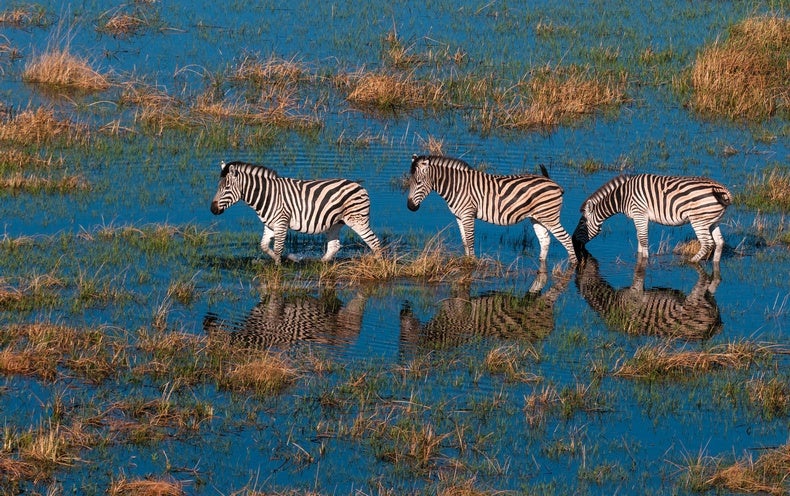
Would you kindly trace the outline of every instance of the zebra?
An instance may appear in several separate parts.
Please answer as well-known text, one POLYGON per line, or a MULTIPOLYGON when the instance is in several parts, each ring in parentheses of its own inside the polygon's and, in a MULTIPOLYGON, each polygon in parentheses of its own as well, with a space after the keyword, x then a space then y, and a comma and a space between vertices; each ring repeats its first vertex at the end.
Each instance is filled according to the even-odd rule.
POLYGON ((403 347, 422 349, 445 349, 473 342, 477 339, 490 338, 535 342, 548 336, 554 327, 554 304, 566 289, 572 274, 570 270, 557 274, 549 290, 542 292, 548 279, 545 264, 542 264, 535 281, 526 293, 522 295, 504 291, 488 291, 472 297, 469 284, 460 284, 453 287, 451 297, 443 300, 433 317, 423 324, 413 314, 411 305, 407 300, 402 304, 400 315, 400 340, 403 347))
POLYGON ((599 314, 609 328, 631 334, 678 338, 688 341, 706 340, 719 332, 723 325, 714 294, 721 280, 716 271, 711 277, 696 264, 699 279, 688 294, 679 290, 667 288, 644 288, 646 261, 643 257, 636 263, 632 285, 617 290, 601 277, 598 263, 592 256, 588 256, 576 266, 576 285, 581 295, 593 310, 599 314))
POLYGON ((580 209, 582 215, 573 234, 573 243, 577 253, 586 254, 585 245, 599 233, 601 225, 608 218, 621 212, 633 220, 637 233, 639 257, 648 258, 648 225, 649 221, 671 226, 678 226, 690 223, 700 243, 699 251, 690 259, 694 264, 708 256, 714 244, 713 263, 718 264, 723 250, 724 240, 718 225, 726 209, 732 202, 732 197, 726 186, 705 177, 667 176, 648 174, 634 175, 620 175, 607 182, 586 199, 580 209))
POLYGON ((543 176, 529 174, 515 175, 495 175, 476 170, 460 159, 442 156, 420 156, 413 154, 411 163, 407 204, 409 210, 416 211, 430 192, 435 191, 444 199, 457 221, 466 256, 474 257, 474 223, 476 219, 499 225, 513 225, 529 217, 540 244, 540 261, 546 260, 550 243, 549 232, 566 248, 570 262, 575 263, 577 259, 570 237, 560 223, 563 189, 549 178, 545 167, 541 166, 543 176))
POLYGON ((264 230, 260 245, 263 251, 273 258, 276 264, 280 264, 288 229, 311 234, 326 232, 327 246, 321 261, 330 261, 340 249, 339 233, 344 223, 356 232, 376 255, 380 254, 380 242, 369 226, 370 201, 367 191, 358 183, 345 179, 300 180, 279 176, 275 171, 261 165, 235 161, 226 164, 222 161, 219 185, 210 207, 211 213, 218 215, 239 200, 243 200, 255 210, 264 225, 264 230), (273 239, 274 249, 270 248, 273 239))
POLYGON ((366 295, 360 293, 345 304, 340 300, 334 290, 326 290, 316 296, 295 292, 274 291, 264 294, 261 299, 241 321, 227 320, 212 312, 207 313, 203 320, 203 329, 210 336, 230 342, 234 346, 251 349, 285 348, 294 344, 307 342, 337 346, 349 345, 359 334, 367 299, 366 295))

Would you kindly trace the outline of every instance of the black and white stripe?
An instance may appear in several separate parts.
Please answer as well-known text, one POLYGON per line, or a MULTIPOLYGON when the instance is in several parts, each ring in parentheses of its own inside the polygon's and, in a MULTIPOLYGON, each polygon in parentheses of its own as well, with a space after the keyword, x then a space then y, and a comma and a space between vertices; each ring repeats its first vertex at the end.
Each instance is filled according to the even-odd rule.
POLYGON ((576 282, 579 292, 593 310, 597 312, 610 329, 631 334, 683 339, 687 341, 706 340, 721 331, 723 324, 714 295, 720 280, 717 274, 710 276, 697 265, 698 281, 687 294, 680 290, 668 288, 645 288, 645 272, 647 261, 644 257, 637 262, 631 286, 616 289, 601 277, 598 263, 591 255, 577 265, 576 282))
POLYGON ((569 269, 564 274, 558 273, 551 287, 542 293, 549 275, 544 265, 527 293, 522 295, 499 291, 491 291, 472 296, 469 285, 455 287, 452 296, 441 301, 434 316, 424 323, 414 316, 409 301, 403 303, 400 313, 400 342, 405 348, 428 349, 445 349, 463 345, 483 339, 517 340, 534 342, 545 338, 552 332, 555 323, 554 312, 555 303, 566 289, 572 273, 569 269))
POLYGON ((462 160, 440 156, 419 156, 412 156, 407 207, 414 212, 430 192, 435 191, 446 201, 450 211, 456 216, 466 256, 474 256, 474 220, 478 219, 498 225, 513 225, 529 217, 540 244, 540 261, 546 260, 550 241, 549 232, 566 248, 570 262, 575 262, 576 258, 571 239, 560 223, 563 189, 550 179, 543 168, 544 176, 527 174, 519 175, 494 175, 473 169, 462 160))
POLYGON ((718 225, 726 209, 732 202, 731 194, 722 184, 704 177, 666 176, 650 174, 621 175, 604 184, 585 201, 581 208, 582 216, 573 234, 574 247, 582 252, 586 243, 598 234, 602 223, 610 217, 618 213, 624 214, 634 221, 639 245, 638 252, 640 257, 648 257, 648 223, 651 221, 670 226, 677 226, 690 223, 700 243, 700 250, 691 258, 691 262, 697 262, 708 256, 715 244, 713 257, 714 263, 720 260, 724 242, 718 225))
POLYGON ((321 259, 325 261, 331 260, 340 248, 339 233, 343 225, 347 225, 358 234, 376 254, 380 249, 380 242, 369 226, 370 203, 367 191, 360 184, 345 179, 299 180, 279 176, 276 172, 263 166, 241 162, 223 163, 218 189, 211 204, 211 210, 216 216, 241 199, 251 206, 264 224, 264 231, 261 243, 261 248, 279 264, 283 252, 286 234, 288 229, 310 234, 325 233, 328 241, 326 251, 321 259), (274 239, 274 248, 269 247, 274 239))

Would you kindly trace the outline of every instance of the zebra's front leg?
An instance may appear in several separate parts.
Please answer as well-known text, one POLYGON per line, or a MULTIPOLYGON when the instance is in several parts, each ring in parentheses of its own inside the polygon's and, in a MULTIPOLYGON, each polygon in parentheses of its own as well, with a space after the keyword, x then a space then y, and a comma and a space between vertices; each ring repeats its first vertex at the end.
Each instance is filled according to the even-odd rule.
POLYGON ((325 253, 322 257, 321 261, 326 262, 332 260, 341 247, 341 244, 339 240, 339 234, 343 226, 344 225, 339 223, 331 226, 326 233, 327 241, 327 245, 325 253))
POLYGON ((634 217, 633 220, 637 233, 638 249, 638 258, 642 258, 647 259, 649 255, 648 244, 648 218, 644 215, 639 217, 634 217))
POLYGON ((273 231, 274 242, 273 253, 270 253, 276 264, 279 265, 281 264, 282 252, 283 254, 287 230, 287 224, 282 225, 278 225, 273 227, 274 233, 273 231))
POLYGON ((466 256, 475 257, 474 246, 474 223, 475 219, 473 215, 467 215, 469 216, 457 217, 457 221, 459 228, 466 256))
POLYGON ((532 223, 533 229, 539 241, 540 249, 539 261, 544 262, 547 258, 550 242, 550 238, 548 229, 543 225, 534 219, 530 219, 532 223))
POLYGON ((275 236, 274 230, 267 225, 265 225, 263 234, 260 245, 263 251, 276 261, 274 262, 279 265, 280 261, 278 256, 276 254, 270 247, 272 240, 275 236))

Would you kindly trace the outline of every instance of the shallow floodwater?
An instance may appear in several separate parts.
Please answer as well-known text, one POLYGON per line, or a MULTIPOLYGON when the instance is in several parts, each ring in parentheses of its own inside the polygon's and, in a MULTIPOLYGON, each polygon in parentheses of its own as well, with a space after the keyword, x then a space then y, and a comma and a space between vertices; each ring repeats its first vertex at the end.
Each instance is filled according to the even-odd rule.
MULTIPOLYGON (((565 190, 562 224, 572 232, 584 198, 620 171, 710 176, 739 194, 750 180, 790 159, 786 122, 738 123, 696 116, 671 86, 670 77, 691 66, 697 52, 742 18, 772 9, 761 2, 619 4, 540 2, 518 7, 499 2, 318 3, 239 2, 138 2, 115 7, 145 18, 149 24, 132 36, 114 37, 95 30, 110 13, 103 2, 40 2, 51 24, 21 28, 0 25, 0 41, 20 49, 21 59, 0 58, 0 102, 12 115, 44 105, 96 132, 116 120, 129 129, 100 149, 37 147, 33 152, 64 157, 65 172, 82 175, 91 185, 90 191, 64 194, 4 192, 0 207, 6 239, 32 237, 23 255, 3 244, 1 274, 9 285, 54 271, 66 281, 64 303, 0 312, 3 326, 41 321, 137 333, 164 307, 167 332, 223 336, 241 347, 278 350, 298 360, 316 356, 332 364, 328 371, 309 372, 283 391, 269 396, 226 390, 211 381, 180 386, 149 378, 92 384, 67 374, 54 380, 7 374, 0 385, 0 409, 8 432, 25 432, 50 422, 55 402, 100 408, 120 397, 163 398, 213 405, 214 417, 189 431, 174 429, 147 442, 109 443, 79 451, 79 460, 53 469, 49 477, 22 483, 19 490, 103 493, 113 480, 152 477, 180 481, 188 494, 234 494, 239 490, 315 492, 322 494, 434 494, 450 486, 531 494, 693 493, 684 481, 691 462, 709 456, 730 462, 788 443, 788 409, 774 415, 747 401, 750 381, 775 378, 787 386, 790 319, 790 251, 773 236, 787 225, 782 214, 756 212, 735 204, 726 213, 721 227, 727 244, 718 274, 708 261, 697 268, 672 250, 694 236, 691 228, 650 227, 650 262, 637 268, 634 224, 622 215, 609 220, 588 247, 594 258, 578 268, 568 268, 564 249, 553 237, 545 272, 537 261, 538 243, 529 224, 505 227, 477 223, 476 254, 502 264, 506 276, 473 276, 470 282, 403 280, 327 288, 305 280, 282 292, 266 282, 270 261, 258 248, 263 227, 251 209, 240 203, 217 218, 209 212, 222 161, 243 160, 263 164, 291 177, 346 177, 363 182, 371 197, 371 224, 391 253, 416 253, 438 236, 448 251, 462 254, 457 225, 442 199, 433 193, 416 213, 408 211, 401 183, 413 153, 426 153, 429 136, 441 140, 445 153, 496 173, 537 172, 540 163, 565 190), (405 110, 382 114, 351 106, 338 91, 319 96, 320 129, 303 132, 284 130, 270 140, 208 144, 199 131, 165 130, 160 134, 135 131, 134 110, 118 104, 115 89, 99 95, 52 95, 21 81, 25 64, 55 40, 69 39, 70 48, 119 80, 140 78, 185 101, 217 85, 230 96, 245 91, 227 82, 222 74, 248 56, 293 58, 319 74, 381 68, 384 38, 392 31, 416 52, 462 49, 469 65, 450 70, 496 73, 515 84, 532 68, 576 63, 629 72, 628 104, 550 130, 479 133, 470 121, 471 109, 437 111, 405 110), (670 343, 673 349, 694 350, 747 341, 769 345, 778 352, 741 370, 724 369, 649 380, 618 377, 613 373, 642 347, 670 343), (134 237, 92 245, 102 228, 157 225, 194 226, 209 232, 197 253, 138 248, 134 237), (482 366, 492 349, 517 353, 515 372, 482 366), (658 76, 635 61, 646 48, 671 54, 658 76), (411 451, 407 433, 436 434, 427 462, 411 451), (96 279, 96 291, 118 289, 122 296, 83 303, 81 281, 96 279), (198 293, 187 302, 173 301, 168 291, 173 281, 191 281, 198 293), (528 399, 551 387, 562 397, 538 408, 528 399), (589 159, 602 167, 585 173, 580 165, 589 159)), ((293 235, 285 250, 319 258, 323 237, 293 235)), ((367 251, 346 229, 340 263, 367 251)), ((313 262, 287 265, 284 278, 313 262)))

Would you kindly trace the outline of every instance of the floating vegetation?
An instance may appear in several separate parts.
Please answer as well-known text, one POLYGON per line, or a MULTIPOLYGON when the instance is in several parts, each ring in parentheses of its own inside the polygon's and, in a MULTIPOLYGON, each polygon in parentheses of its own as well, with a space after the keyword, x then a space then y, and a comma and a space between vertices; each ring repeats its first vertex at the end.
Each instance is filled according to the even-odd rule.
POLYGON ((779 16, 750 17, 732 27, 726 41, 717 41, 704 49, 698 54, 690 76, 693 93, 691 104, 699 112, 731 118, 763 119, 778 113, 786 113, 790 107, 790 87, 787 83, 790 78, 790 67, 786 64, 790 53, 790 19, 779 16))
POLYGON ((39 5, 32 4, 24 6, 19 6, 6 10, 0 11, 0 25, 18 28, 22 28, 31 26, 44 27, 49 24, 45 9, 39 5))
POLYGON ((112 482, 106 493, 111 496, 181 496, 185 494, 183 483, 174 480, 158 479, 129 479, 122 477, 112 482))
POLYGON ((783 495, 788 493, 787 481, 788 473, 790 473, 790 444, 781 447, 767 450, 755 460, 750 457, 737 461, 729 467, 716 469, 712 476, 705 481, 705 487, 710 488, 721 488, 731 491, 747 493, 765 493, 775 495, 783 495))

